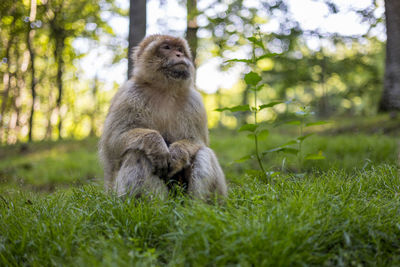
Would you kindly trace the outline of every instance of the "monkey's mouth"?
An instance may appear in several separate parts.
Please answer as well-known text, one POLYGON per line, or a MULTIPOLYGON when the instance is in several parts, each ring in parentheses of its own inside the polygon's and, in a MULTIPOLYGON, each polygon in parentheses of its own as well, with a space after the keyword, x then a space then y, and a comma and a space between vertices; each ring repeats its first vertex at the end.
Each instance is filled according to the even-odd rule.
POLYGON ((186 62, 182 61, 180 62, 178 62, 171 65, 171 67, 176 68, 185 68, 185 70, 188 66, 188 64, 186 62))
POLYGON ((164 74, 166 76, 169 78, 177 80, 185 80, 189 78, 190 76, 189 68, 189 64, 187 62, 183 61, 177 61, 173 62, 170 62, 163 67, 162 66, 161 70, 164 74))

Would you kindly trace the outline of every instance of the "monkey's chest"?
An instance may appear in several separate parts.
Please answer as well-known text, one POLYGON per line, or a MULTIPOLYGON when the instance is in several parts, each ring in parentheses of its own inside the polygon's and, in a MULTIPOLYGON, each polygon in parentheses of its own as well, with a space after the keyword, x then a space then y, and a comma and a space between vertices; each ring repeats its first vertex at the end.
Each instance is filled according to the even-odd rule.
POLYGON ((168 143, 172 143, 179 140, 184 139, 191 139, 195 128, 195 124, 193 120, 188 115, 184 110, 176 109, 162 109, 160 106, 160 111, 153 115, 153 123, 154 129, 160 132, 160 133, 168 143))

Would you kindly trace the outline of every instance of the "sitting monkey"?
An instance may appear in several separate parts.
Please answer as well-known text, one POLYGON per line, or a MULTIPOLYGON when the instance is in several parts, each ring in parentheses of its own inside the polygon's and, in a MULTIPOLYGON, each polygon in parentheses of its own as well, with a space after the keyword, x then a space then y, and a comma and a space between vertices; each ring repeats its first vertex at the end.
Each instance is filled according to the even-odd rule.
POLYGON ((185 186, 189 194, 195 197, 206 199, 215 194, 224 196, 227 192, 227 188, 224 174, 213 151, 208 146, 208 133, 206 112, 202 102, 201 96, 194 88, 195 71, 189 47, 185 39, 164 35, 151 35, 143 40, 135 49, 133 57, 134 67, 132 78, 121 87, 113 99, 105 123, 99 146, 99 153, 104 169, 105 185, 107 189, 114 189, 119 196, 128 195, 138 196, 150 193, 162 195, 166 195, 171 184, 177 182, 185 186))

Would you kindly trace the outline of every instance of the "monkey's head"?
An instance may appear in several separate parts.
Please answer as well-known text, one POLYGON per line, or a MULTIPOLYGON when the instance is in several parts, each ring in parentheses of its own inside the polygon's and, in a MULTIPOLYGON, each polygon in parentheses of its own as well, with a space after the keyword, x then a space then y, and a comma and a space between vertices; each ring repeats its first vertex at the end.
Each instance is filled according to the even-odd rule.
POLYGON ((195 71, 190 50, 186 40, 176 37, 165 35, 151 35, 144 39, 135 49, 133 56, 134 65, 133 78, 141 82, 165 87, 169 87, 171 84, 187 86, 193 83, 195 71))

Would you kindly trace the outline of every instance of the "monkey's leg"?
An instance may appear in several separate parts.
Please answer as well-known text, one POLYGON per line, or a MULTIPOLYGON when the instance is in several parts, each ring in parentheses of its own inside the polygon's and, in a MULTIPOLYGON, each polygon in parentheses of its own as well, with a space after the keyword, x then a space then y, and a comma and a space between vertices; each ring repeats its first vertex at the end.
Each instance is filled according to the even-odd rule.
POLYGON ((130 150, 124 157, 121 167, 118 172, 115 182, 114 188, 118 196, 122 196, 127 195, 139 197, 140 196, 151 194, 159 195, 160 197, 164 197, 168 195, 168 190, 164 182, 158 177, 152 173, 153 168, 149 160, 145 157, 143 153, 139 151, 134 151, 130 150))
POLYGON ((192 166, 190 177, 188 183, 188 190, 189 194, 202 199, 206 199, 214 194, 226 196, 227 192, 227 188, 225 179, 224 174, 213 151, 207 147, 202 147, 196 154, 192 166))

